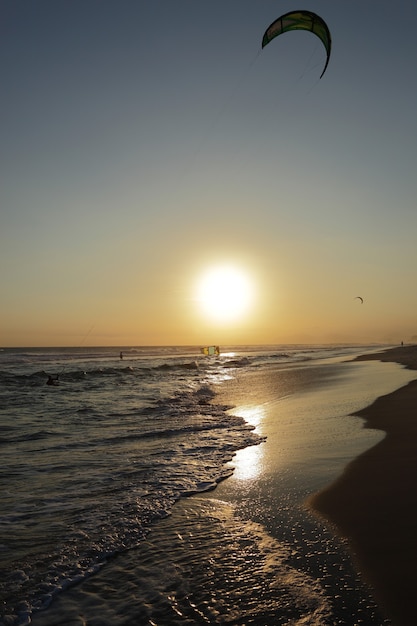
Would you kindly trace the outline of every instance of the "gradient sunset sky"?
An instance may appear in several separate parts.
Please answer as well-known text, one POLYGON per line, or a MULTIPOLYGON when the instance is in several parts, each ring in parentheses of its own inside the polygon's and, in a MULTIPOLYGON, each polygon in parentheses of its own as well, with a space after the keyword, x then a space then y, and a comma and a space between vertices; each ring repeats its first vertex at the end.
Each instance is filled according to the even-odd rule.
POLYGON ((261 0, 2 0, 0 27, 1 123, 0 248, 0 346, 165 345, 354 342, 395 342, 417 340, 417 49, 415 0, 334 0, 298 3, 261 0), (209 317, 197 301, 202 277, 211 267, 236 267, 251 285, 252 300, 245 313, 235 318, 209 317), (283 13, 301 8, 321 14, 332 32, 333 49, 326 73, 319 79, 326 58, 320 39, 307 32, 284 33, 261 52, 262 35, 269 24, 283 13))

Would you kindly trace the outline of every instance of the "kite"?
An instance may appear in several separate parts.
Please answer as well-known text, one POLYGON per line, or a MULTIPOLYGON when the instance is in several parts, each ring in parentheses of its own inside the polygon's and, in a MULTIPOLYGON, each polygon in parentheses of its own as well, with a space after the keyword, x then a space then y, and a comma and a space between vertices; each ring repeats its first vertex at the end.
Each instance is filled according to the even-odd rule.
POLYGON ((200 348, 201 353, 205 355, 210 356, 216 355, 219 356, 220 354, 220 350, 219 346, 206 346, 202 348, 200 348))
POLYGON ((295 30, 306 30, 311 32, 320 38, 326 50, 327 56, 325 65, 320 77, 321 79, 325 72, 329 61, 331 50, 331 36, 327 25, 321 17, 314 13, 306 10, 301 10, 297 11, 292 11, 283 15, 272 23, 267 29, 264 34, 262 42, 262 49, 273 39, 277 36, 285 32, 295 30))
POLYGON ((363 298, 359 296, 358 296, 356 297, 355 298, 355 299, 359 299, 363 305, 363 298))

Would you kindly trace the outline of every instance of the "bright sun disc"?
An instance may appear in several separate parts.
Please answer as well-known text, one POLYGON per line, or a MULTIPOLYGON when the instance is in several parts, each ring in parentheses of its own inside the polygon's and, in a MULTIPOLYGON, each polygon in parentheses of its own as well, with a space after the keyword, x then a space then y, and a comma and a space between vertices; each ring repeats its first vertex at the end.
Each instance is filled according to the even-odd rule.
POLYGON ((224 266, 211 269, 201 278, 198 288, 198 299, 205 313, 211 317, 219 321, 229 321, 241 316, 248 309, 252 295, 252 289, 246 276, 239 270, 233 267, 228 267, 224 266))

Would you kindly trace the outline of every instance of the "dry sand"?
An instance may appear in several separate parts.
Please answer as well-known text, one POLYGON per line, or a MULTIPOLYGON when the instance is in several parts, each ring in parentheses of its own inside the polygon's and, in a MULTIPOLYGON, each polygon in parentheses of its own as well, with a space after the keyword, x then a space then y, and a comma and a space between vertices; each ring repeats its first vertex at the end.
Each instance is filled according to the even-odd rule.
MULTIPOLYGON (((356 414, 365 420, 365 427, 386 431, 386 438, 350 463, 340 478, 329 487, 312 497, 309 502, 311 507, 335 526, 337 531, 348 540, 359 568, 374 590, 377 601, 395 626, 416 626, 417 620, 417 516, 417 379, 393 393, 379 398, 369 407, 356 414)), ((374 354, 361 356, 357 360, 380 360, 400 363, 411 369, 417 369, 417 346, 405 346, 374 354)))

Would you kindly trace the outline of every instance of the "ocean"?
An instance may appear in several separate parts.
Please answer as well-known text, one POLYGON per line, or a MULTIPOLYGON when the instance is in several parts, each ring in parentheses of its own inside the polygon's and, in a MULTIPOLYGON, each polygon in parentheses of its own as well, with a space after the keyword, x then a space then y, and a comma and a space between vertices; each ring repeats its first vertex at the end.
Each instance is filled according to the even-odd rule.
MULTIPOLYGON (((249 346, 222 348, 220 356, 203 356, 198 347, 76 348, 6 348, 0 351, 0 625, 8 626, 64 624, 164 626, 172 624, 233 624, 263 626, 270 624, 385 624, 336 539, 306 512, 291 520, 289 500, 299 503, 313 488, 323 486, 315 477, 323 457, 306 466, 305 455, 295 474, 288 469, 298 454, 284 428, 279 436, 284 450, 261 475, 266 482, 273 466, 274 480, 287 484, 278 497, 288 505, 281 507, 280 520, 274 519, 274 507, 257 503, 253 458, 273 433, 258 427, 256 415, 234 410, 223 390, 259 378, 269 384, 268 394, 281 402, 291 397, 310 441, 322 441, 322 435, 314 436, 314 424, 323 429, 321 420, 310 423, 302 411, 314 411, 314 389, 328 394, 338 382, 351 378, 354 368, 398 367, 392 364, 362 363, 343 368, 344 361, 376 347, 332 346, 249 346), (227 485, 239 479, 239 472, 248 474, 236 492, 236 503, 227 494, 227 485), (322 566, 311 566, 314 552, 322 554, 322 566), (347 604, 338 586, 344 575, 347 604), (232 461, 249 452, 240 466, 232 461), (47 385, 48 377, 58 377, 57 384, 47 385), (224 499, 216 497, 224 484, 224 499)), ((398 376, 359 397, 358 403, 409 380, 405 371, 397 368, 398 376)), ((353 421, 347 431, 351 440, 363 439, 363 450, 377 437, 353 421)), ((333 452, 326 464, 340 466, 346 459, 338 446, 347 434, 337 437, 333 426, 333 452)), ((348 403, 341 409, 348 415, 353 405, 348 403)), ((259 393, 249 385, 244 394, 259 393)))

